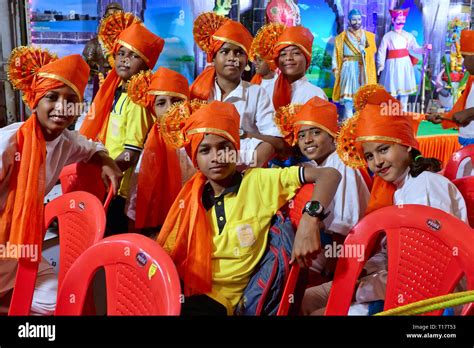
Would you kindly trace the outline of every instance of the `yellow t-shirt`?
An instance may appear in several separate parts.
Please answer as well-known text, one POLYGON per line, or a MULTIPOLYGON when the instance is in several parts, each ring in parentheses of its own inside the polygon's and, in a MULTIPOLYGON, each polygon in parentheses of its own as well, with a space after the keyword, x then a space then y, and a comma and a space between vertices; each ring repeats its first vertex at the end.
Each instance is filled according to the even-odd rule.
POLYGON ((228 309, 228 314, 232 314, 235 307, 238 303, 247 284, 254 270, 266 250, 268 232, 272 218, 280 207, 293 197, 304 181, 302 167, 291 167, 281 169, 250 169, 245 172, 237 192, 229 192, 219 197, 214 197, 214 206, 208 210, 207 215, 212 227, 213 243, 212 266, 213 277, 211 294, 206 294, 224 305, 228 309))
MULTIPOLYGON (((143 107, 132 102, 124 90, 118 99, 114 104, 109 118, 105 146, 109 152, 110 157, 115 159, 126 149, 142 152, 143 147, 148 133, 154 122, 152 115, 143 107)), ((135 166, 133 166, 125 171, 118 194, 126 199, 129 191, 130 178, 135 166)))

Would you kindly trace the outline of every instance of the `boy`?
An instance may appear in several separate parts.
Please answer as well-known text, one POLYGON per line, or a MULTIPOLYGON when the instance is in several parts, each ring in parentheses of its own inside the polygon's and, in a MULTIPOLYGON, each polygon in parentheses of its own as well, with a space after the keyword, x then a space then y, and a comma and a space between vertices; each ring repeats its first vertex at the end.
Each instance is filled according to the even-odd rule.
POLYGON ((310 99, 315 96, 327 100, 327 96, 322 89, 310 83, 305 76, 306 72, 309 67, 311 62, 312 48, 314 38, 311 32, 303 26, 287 27, 278 39, 274 47, 274 61, 281 71, 274 88, 273 103, 276 111, 283 106, 290 104, 303 105, 310 99))
MULTIPOLYGON (((132 102, 127 94, 127 84, 130 78, 141 71, 153 68, 164 46, 164 41, 148 30, 140 23, 134 23, 120 33, 113 48, 113 52, 115 60, 115 69, 110 72, 94 99, 90 114, 86 118, 83 123, 80 132, 89 138, 101 140, 124 174, 118 194, 112 201, 108 210, 107 229, 107 234, 124 232, 128 230, 128 219, 124 211, 129 191, 130 178, 141 154, 146 137, 154 122, 153 116, 143 107, 132 102)), ((107 18, 105 21, 109 21, 123 14, 117 14, 107 18)))
POLYGON ((248 59, 248 54, 252 41, 252 36, 242 24, 225 18, 221 19, 221 25, 211 33, 211 44, 207 45, 203 37, 208 29, 200 24, 201 20, 207 16, 215 17, 217 22, 220 18, 215 14, 204 13, 195 20, 193 32, 196 42, 207 54, 208 61, 213 66, 208 66, 196 79, 191 86, 191 99, 197 98, 208 101, 216 100, 229 102, 235 105, 241 117, 241 161, 244 165, 248 165, 260 167, 265 164, 275 151, 282 150, 284 144, 281 135, 273 121, 273 109, 270 98, 262 87, 242 80, 241 75, 247 65, 248 59))
MULTIPOLYGON (((77 116, 78 104, 82 101, 89 74, 89 67, 79 55, 73 55, 58 59, 36 48, 21 47, 13 51, 9 63, 9 78, 15 88, 22 90, 26 102, 33 113, 26 122, 13 124, 0 130, 0 244, 21 245, 41 246, 44 235, 44 221, 43 206, 44 197, 56 183, 63 166, 80 161, 94 161, 102 166, 103 176, 110 180, 116 193, 122 174, 101 144, 90 142, 84 137, 67 129, 74 121, 77 116), (38 61, 31 61, 34 56, 38 61)), ((41 259, 33 299, 32 314, 52 315, 55 309, 57 285, 57 279, 53 269, 45 259, 41 259)), ((0 297, 9 296, 14 286, 17 266, 17 260, 0 260, 0 297)), ((0 311, 7 310, 1 307, 0 311)))
POLYGON ((184 285, 184 293, 187 297, 183 306, 183 314, 232 314, 253 272, 266 248, 268 232, 272 218, 279 208, 292 198, 298 189, 306 182, 317 182, 312 198, 313 202, 306 207, 296 234, 291 262, 298 262, 301 267, 309 267, 319 251, 319 223, 325 218, 324 207, 329 205, 336 191, 341 175, 333 168, 310 168, 294 167, 282 169, 248 169, 243 175, 236 170, 236 153, 239 149, 239 116, 235 107, 229 103, 214 101, 191 115, 182 129, 183 134, 188 140, 186 150, 199 171, 182 189, 169 213, 157 240, 169 252, 175 263, 184 285))

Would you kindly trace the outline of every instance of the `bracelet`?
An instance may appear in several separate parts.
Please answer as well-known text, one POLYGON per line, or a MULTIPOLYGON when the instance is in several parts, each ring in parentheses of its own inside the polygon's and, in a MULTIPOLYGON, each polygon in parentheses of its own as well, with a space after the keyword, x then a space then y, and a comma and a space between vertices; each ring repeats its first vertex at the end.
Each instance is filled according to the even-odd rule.
POLYGON ((415 157, 414 161, 416 162, 419 158, 423 158, 423 156, 421 155, 419 155, 415 157))

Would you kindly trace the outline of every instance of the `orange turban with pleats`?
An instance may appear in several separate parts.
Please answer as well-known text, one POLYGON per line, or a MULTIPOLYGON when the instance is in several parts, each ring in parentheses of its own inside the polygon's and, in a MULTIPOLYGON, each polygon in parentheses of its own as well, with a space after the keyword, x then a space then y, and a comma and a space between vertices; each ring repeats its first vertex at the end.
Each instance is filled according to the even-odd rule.
MULTIPOLYGON (((17 150, 20 155, 21 160, 14 163, 9 184, 9 190, 5 207, 0 213, 0 244, 25 245, 36 245, 41 249, 44 233, 44 198, 46 186, 45 170, 46 150, 46 144, 41 126, 40 125, 35 112, 30 117, 19 129, 16 136, 17 150)), ((30 108, 34 108, 45 94, 49 91, 66 85, 72 89, 82 102, 84 90, 89 76, 89 67, 80 55, 71 55, 60 59, 41 49, 30 47, 19 47, 12 52, 8 64, 8 76, 14 88, 21 90, 24 94, 24 98, 30 108)))
MULTIPOLYGON (((290 27, 286 28, 278 39, 277 43, 275 45, 273 53, 275 65, 278 65, 280 51, 290 46, 296 46, 300 48, 306 59, 306 68, 308 69, 311 62, 312 48, 314 37, 309 29, 302 26, 297 26, 295 27, 290 27)), ((291 84, 288 79, 284 74, 280 74, 275 84, 273 99, 274 106, 276 110, 280 107, 287 105, 291 103, 291 84)))
MULTIPOLYGON (((135 228, 156 227, 163 224, 167 214, 181 188, 181 171, 176 149, 166 144, 160 130, 160 120, 156 121, 148 134, 144 148, 138 175, 135 228)), ((154 101, 157 96, 164 96, 177 97, 186 102, 189 98, 189 87, 186 77, 172 70, 161 67, 152 75, 150 71, 133 76, 128 85, 128 94, 132 101, 147 108, 154 114, 154 101)))
MULTIPOLYGON (((183 187, 170 210, 157 240, 170 254, 184 283, 186 296, 197 294, 204 294, 211 291, 212 283, 212 272, 211 257, 213 248, 212 243, 211 227, 207 218, 205 209, 202 203, 202 193, 207 179, 199 170, 183 187)), ((195 164, 198 147, 206 134, 214 134, 231 141, 237 150, 240 148, 239 128, 240 118, 236 108, 233 104, 224 102, 214 101, 192 114, 186 121, 182 129, 183 134, 187 140, 186 150, 195 164)))
MULTIPOLYGON (((117 13, 104 19, 99 30, 99 37, 113 37, 113 42, 108 45, 111 49, 110 54, 115 54, 122 46, 134 52, 141 57, 150 69, 154 67, 164 46, 164 40, 144 27, 140 20, 131 14, 117 13), (112 26, 120 20, 126 22, 121 25, 112 26)), ((114 68, 107 76, 94 99, 90 110, 84 120, 79 132, 90 139, 102 141, 105 145, 105 140, 108 122, 114 98, 115 92, 120 84, 121 80, 114 68)))
MULTIPOLYGON (((196 43, 203 51, 207 53, 207 62, 210 63, 213 61, 215 55, 224 43, 231 43, 240 47, 248 56, 252 41, 252 35, 241 23, 233 21, 224 17, 211 12, 202 14, 196 18, 193 29, 193 33, 196 43)), ((214 86, 216 71, 213 65, 209 65, 195 80, 190 89, 191 99, 196 98, 207 101, 214 86)))
MULTIPOLYGON (((354 158, 358 158, 358 162, 365 161, 362 145, 365 142, 375 142, 404 145, 419 150, 419 145, 415 137, 413 114, 405 113, 400 102, 389 94, 383 87, 376 85, 366 85, 359 90, 354 98, 355 104, 362 104, 356 114, 343 125, 338 137, 337 151, 342 161, 350 166, 354 166, 354 158)), ((396 189, 395 185, 376 176, 374 182, 366 214, 377 209, 393 204, 393 196, 396 189)))
POLYGON ((316 96, 312 98, 302 106, 300 110, 296 115, 294 121, 294 132, 296 137, 302 126, 314 126, 320 128, 330 134, 334 138, 336 137, 338 130, 338 119, 337 108, 334 104, 316 96))
POLYGON ((474 30, 462 30, 461 33, 460 42, 461 54, 466 55, 474 55, 474 30))

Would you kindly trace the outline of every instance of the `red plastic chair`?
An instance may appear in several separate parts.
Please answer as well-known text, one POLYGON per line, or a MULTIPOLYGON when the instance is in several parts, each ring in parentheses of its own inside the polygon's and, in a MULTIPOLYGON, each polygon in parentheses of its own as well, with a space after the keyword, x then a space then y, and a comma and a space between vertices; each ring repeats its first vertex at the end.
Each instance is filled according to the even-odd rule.
POLYGON ((129 233, 108 237, 91 247, 79 257, 69 270, 59 291, 56 315, 81 315, 85 296, 95 273, 101 266, 105 269, 107 296, 107 315, 180 315, 181 288, 177 271, 170 257, 156 242, 142 235, 129 233), (69 301, 73 294, 76 301, 69 301))
MULTIPOLYGON (((388 253, 388 275, 384 310, 407 304, 424 299, 451 293, 464 273, 467 279, 468 289, 474 289, 474 234, 471 228, 460 220, 438 209, 419 205, 404 205, 403 207, 393 206, 380 209, 370 214, 360 221, 350 232, 343 245, 349 248, 363 246, 365 260, 361 262, 359 257, 343 257, 339 259, 325 315, 347 315, 353 296, 355 284, 368 256, 374 247, 375 242, 382 233, 386 232, 388 253)), ((428 315, 440 315, 442 311, 434 311, 428 315)))
POLYGON ((465 177, 453 180, 453 184, 454 183, 461 193, 466 203, 467 209, 468 218, 470 226, 474 228, 474 176, 468 176, 470 177, 465 177))
MULTIPOLYGON (((103 238, 106 221, 105 212, 101 202, 96 197, 89 193, 77 191, 65 194, 53 200, 45 206, 45 224, 46 228, 49 226, 54 218, 58 219, 59 232, 60 238, 60 252, 58 282, 58 289, 61 284, 67 271, 68 271, 72 264, 79 256, 83 252, 89 247, 103 238)), ((9 315, 29 315, 32 301, 39 262, 33 262, 28 259, 20 259, 13 293, 9 309, 9 315)))
POLYGON ((101 176, 101 169, 98 165, 91 163, 78 162, 64 167, 60 174, 60 180, 62 192, 65 193, 76 191, 83 191, 88 192, 94 195, 102 202, 104 202, 104 208, 106 211, 113 197, 113 189, 111 185, 109 187, 109 191, 107 192, 101 176))
POLYGON ((446 165, 444 172, 444 176, 449 179, 452 180, 456 179, 457 172, 460 165, 463 160, 469 157, 474 164, 474 145, 469 145, 464 147, 454 153, 451 158, 446 165))

